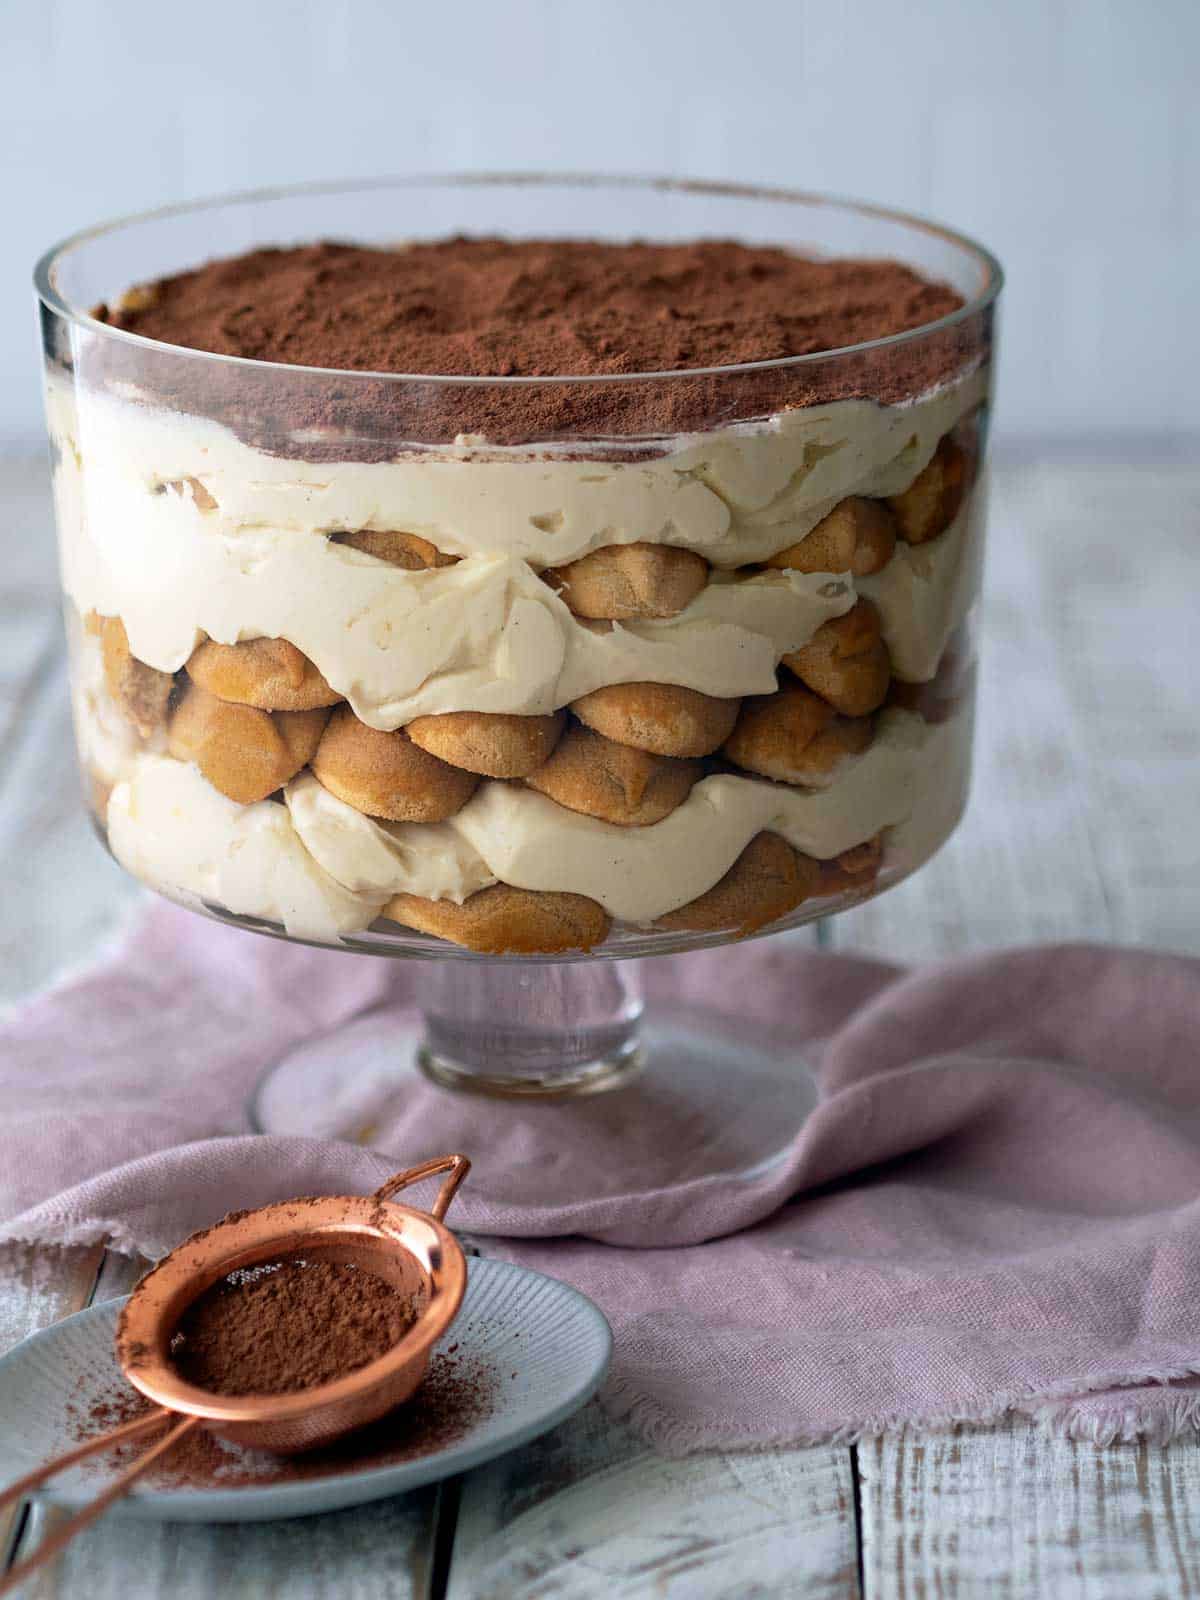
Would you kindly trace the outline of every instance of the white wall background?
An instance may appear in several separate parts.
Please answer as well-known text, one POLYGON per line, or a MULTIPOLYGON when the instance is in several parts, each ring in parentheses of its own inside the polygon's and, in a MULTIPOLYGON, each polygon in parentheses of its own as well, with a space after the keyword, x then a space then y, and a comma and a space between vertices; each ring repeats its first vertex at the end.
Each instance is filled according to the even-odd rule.
POLYGON ((982 237, 1007 263, 999 428, 1011 442, 1121 441, 1133 448, 1200 434, 1200 83, 1200 0, 507 0, 420 0, 6 0, 0 8, 0 156, 6 221, 0 241, 0 449, 35 442, 41 422, 28 279, 33 256, 60 235, 106 216, 233 187, 410 170, 591 167, 758 180, 867 197, 932 214, 982 237))

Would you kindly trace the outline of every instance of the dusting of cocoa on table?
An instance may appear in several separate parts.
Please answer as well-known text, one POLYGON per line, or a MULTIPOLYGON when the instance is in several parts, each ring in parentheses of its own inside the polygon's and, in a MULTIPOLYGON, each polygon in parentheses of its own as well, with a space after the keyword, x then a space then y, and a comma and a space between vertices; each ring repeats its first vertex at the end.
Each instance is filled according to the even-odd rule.
MULTIPOLYGON (((428 1373, 413 1397, 383 1419, 331 1446, 300 1455, 284 1457, 223 1442, 201 1429, 189 1434, 142 1481, 151 1489, 262 1487, 373 1469, 417 1460, 453 1445, 493 1412, 497 1387, 495 1370, 477 1358, 441 1353, 433 1355, 428 1373)), ((153 1410, 152 1403, 131 1388, 116 1385, 85 1403, 67 1408, 73 1441, 81 1443, 153 1410)), ((150 1438, 120 1447, 88 1464, 92 1473, 130 1464, 162 1436, 155 1432, 150 1438)))

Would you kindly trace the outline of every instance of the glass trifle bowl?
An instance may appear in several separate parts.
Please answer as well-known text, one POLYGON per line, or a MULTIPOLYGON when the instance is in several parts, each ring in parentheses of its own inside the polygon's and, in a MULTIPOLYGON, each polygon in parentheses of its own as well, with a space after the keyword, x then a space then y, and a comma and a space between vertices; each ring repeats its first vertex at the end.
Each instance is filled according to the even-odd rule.
MULTIPOLYGON (((968 789, 993 311, 1001 274, 989 252, 948 230, 886 210, 800 194, 676 181, 515 176, 414 179, 249 194, 130 219, 74 236, 37 266, 75 724, 85 791, 99 834, 124 869, 173 900, 238 927, 351 952, 429 961, 418 1063, 439 1083, 518 1095, 578 1094, 624 1083, 655 1050, 643 1037, 636 959, 799 927, 887 890, 931 858, 961 817, 968 789), (763 358, 695 362, 684 338, 670 370, 603 370, 605 299, 591 308, 585 369, 529 373, 497 342, 488 371, 399 372, 299 363, 278 327, 267 359, 138 332, 178 274, 268 247, 306 248, 304 294, 342 270, 334 239, 390 249, 471 251, 464 236, 549 252, 566 240, 679 244, 679 269, 638 280, 665 324, 712 251, 743 297, 770 271, 728 241, 829 261, 853 259, 831 290, 845 327, 861 328, 874 274, 910 269, 893 332, 779 356, 773 333, 803 348, 806 303, 762 319, 763 358)), ((736 1059, 750 1047, 685 1018, 659 1043, 660 1060, 736 1059)), ((215 277, 232 328, 257 314, 215 277)), ((527 263, 504 293, 546 297, 527 263)), ((722 324, 708 316, 696 347, 710 354, 722 324)), ((410 296, 396 318, 431 314, 410 296)))

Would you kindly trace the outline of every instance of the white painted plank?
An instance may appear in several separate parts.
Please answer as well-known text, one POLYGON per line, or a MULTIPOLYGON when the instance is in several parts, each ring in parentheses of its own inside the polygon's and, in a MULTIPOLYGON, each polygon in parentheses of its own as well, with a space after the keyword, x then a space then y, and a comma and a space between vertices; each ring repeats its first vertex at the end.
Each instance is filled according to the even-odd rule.
POLYGON ((40 446, 33 454, 0 457, 0 525, 3 529, 4 555, 0 586, 8 594, 20 592, 31 602, 57 607, 59 598, 57 557, 50 487, 48 451, 40 446))
POLYGON ((889 1436, 860 1447, 865 1590, 871 1600, 905 1600, 944 1595, 960 1600, 1023 1600, 1031 1595, 1052 1600, 1157 1600, 1200 1593, 1200 1449, 1190 1440, 1164 1446, 1126 1445, 1099 1447, 1055 1437, 1019 1420, 988 1429, 970 1429, 947 1435, 889 1436))
POLYGON ((150 1264, 146 1258, 130 1256, 107 1250, 97 1275, 91 1299, 93 1304, 128 1294, 150 1264))
POLYGON ((0 1007, 13 1002, 70 966, 88 959, 138 892, 129 879, 112 864, 97 844, 82 803, 69 715, 52 515, 45 456, 0 460, 0 505, 5 531, 5 556, 0 578, 0 881, 5 884, 9 914, 0 921, 0 1007))
POLYGON ((103 1253, 102 1247, 66 1248, 6 1243, 0 1244, 0 1354, 22 1339, 88 1304, 103 1253))
POLYGON ((799 1596, 845 1600, 858 1594, 854 1499, 850 1452, 845 1449, 786 1450, 760 1454, 706 1455, 673 1461, 654 1457, 626 1427, 607 1421, 595 1403, 538 1442, 470 1474, 463 1485, 448 1591, 449 1600, 626 1600, 653 1596, 657 1600, 752 1600, 759 1596, 799 1596))
POLYGON ((0 921, 0 1007, 11 1003, 89 955, 112 928, 137 891, 98 846, 82 802, 70 719, 49 481, 45 457, 0 460, 0 504, 11 539, 11 554, 0 577, 0 879, 10 887, 10 904, 22 910, 0 921))
MULTIPOLYGON (((29 1335, 82 1308, 89 1302, 103 1254, 102 1247, 69 1248, 35 1247, 12 1243, 0 1244, 0 1354, 29 1335)), ((9 1552, 13 1535, 20 1522, 23 1508, 19 1504, 0 1514, 0 1568, 9 1552)))
POLYGON ((59 643, 58 612, 52 602, 31 603, 25 594, 5 588, 0 591, 0 753, 5 751, 19 733, 37 682, 47 669, 59 643))
POLYGON ((1200 646, 1195 626, 1195 595, 1200 576, 1200 468, 1150 469, 1132 476, 1123 470, 1048 469, 1043 463, 1020 483, 1025 519, 1038 529, 1043 590, 1053 597, 1051 613, 1065 698, 1086 764, 1087 817, 1116 939, 1190 950, 1200 949, 1200 838, 1193 824, 1200 807, 1200 723, 1195 686, 1200 675, 1200 646))
MULTIPOLYGON (((70 1545, 59 1560, 31 1577, 20 1590, 24 1600, 73 1600, 129 1600, 130 1596, 171 1596, 173 1600, 268 1600, 426 1600, 430 1593, 429 1540, 436 1491, 430 1489, 345 1512, 269 1523, 216 1525, 155 1523, 124 1524, 116 1520, 102 1521, 70 1545)), ((29 1538, 21 1547, 24 1556, 43 1534, 48 1519, 42 1514, 30 1519, 29 1538)))
POLYGON ((112 862, 97 840, 85 810, 78 777, 68 708, 65 662, 57 657, 52 671, 37 684, 24 704, 24 716, 9 746, 0 773, 0 883, 4 883, 9 912, 0 922, 0 1004, 13 1002, 67 969, 90 959, 140 892, 138 886, 112 862))

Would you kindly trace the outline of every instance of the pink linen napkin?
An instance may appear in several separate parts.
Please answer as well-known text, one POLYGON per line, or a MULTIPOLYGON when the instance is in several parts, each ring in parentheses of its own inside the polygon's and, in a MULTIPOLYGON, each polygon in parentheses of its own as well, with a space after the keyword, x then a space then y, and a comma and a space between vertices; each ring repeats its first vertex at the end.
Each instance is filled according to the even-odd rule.
POLYGON ((392 1048, 420 990, 421 964, 377 962, 257 940, 158 904, 103 966, 34 1000, 0 1030, 0 1086, 8 1112, 0 1162, 0 1238, 112 1243, 155 1255, 228 1210, 304 1192, 365 1192, 395 1168, 454 1146, 477 1158, 452 1218, 496 1253, 577 1284, 603 1307, 616 1329, 616 1356, 605 1402, 666 1451, 845 1438, 890 1427, 991 1419, 1016 1406, 1096 1440, 1174 1433, 1200 1419, 1200 1318, 1200 1094, 1194 1046, 1200 1024, 1200 963, 1175 956, 1067 946, 973 958, 911 973, 860 958, 798 951, 779 940, 646 964, 651 1002, 686 1008, 707 1030, 753 1031, 789 1057, 807 1039, 822 1098, 810 1116, 802 1077, 786 1072, 655 1080, 594 1100, 533 1108, 446 1094, 412 1075, 395 1122, 377 1131, 377 1150, 312 1139, 244 1136, 243 1102, 257 1076, 316 1034, 344 1053, 347 1074, 392 1048))

